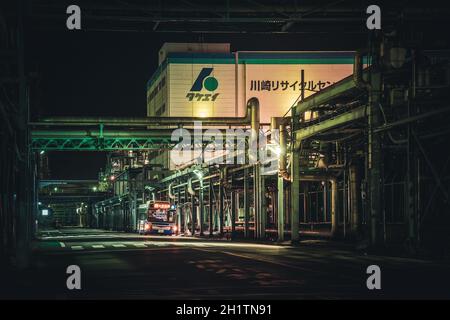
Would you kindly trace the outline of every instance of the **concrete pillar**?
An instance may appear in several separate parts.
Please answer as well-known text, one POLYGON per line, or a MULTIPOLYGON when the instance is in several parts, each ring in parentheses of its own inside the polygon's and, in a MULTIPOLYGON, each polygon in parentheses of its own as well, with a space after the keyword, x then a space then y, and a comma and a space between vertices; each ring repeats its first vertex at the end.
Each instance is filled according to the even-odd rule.
POLYGON ((299 152, 291 152, 291 242, 299 242, 299 199, 300 187, 299 152))
POLYGON ((285 219, 285 208, 284 185, 284 181, 283 177, 278 176, 278 186, 277 211, 277 215, 278 237, 278 241, 284 241, 285 219))

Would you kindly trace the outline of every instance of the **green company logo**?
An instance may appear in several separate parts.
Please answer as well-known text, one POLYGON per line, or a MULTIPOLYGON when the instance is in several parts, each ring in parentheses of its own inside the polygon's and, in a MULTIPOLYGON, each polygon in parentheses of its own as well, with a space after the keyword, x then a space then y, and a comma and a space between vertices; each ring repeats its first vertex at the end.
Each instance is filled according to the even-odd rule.
POLYGON ((219 95, 219 93, 200 93, 204 89, 210 92, 215 91, 219 85, 218 80, 214 76, 210 76, 214 68, 202 68, 202 69, 193 84, 190 90, 185 97, 190 101, 206 101, 215 101, 219 95))

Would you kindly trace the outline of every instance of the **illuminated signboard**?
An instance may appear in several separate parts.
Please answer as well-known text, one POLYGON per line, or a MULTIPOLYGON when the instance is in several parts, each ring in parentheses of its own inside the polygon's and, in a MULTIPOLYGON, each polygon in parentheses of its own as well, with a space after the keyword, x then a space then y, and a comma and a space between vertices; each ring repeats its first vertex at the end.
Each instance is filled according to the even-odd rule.
POLYGON ((158 201, 160 202, 153 202, 155 203, 151 204, 151 208, 158 209, 169 209, 170 207, 170 203, 168 202, 158 201))

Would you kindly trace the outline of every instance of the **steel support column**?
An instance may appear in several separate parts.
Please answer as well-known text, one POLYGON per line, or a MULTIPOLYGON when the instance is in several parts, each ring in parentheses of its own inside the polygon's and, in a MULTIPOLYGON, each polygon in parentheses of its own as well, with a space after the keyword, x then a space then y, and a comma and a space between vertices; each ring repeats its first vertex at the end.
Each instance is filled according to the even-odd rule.
POLYGON ((294 150, 291 154, 291 242, 299 242, 299 205, 300 183, 300 179, 299 156, 299 152, 294 150))
POLYGON ((332 179, 331 184, 332 184, 331 189, 331 225, 332 223, 331 230, 331 237, 335 237, 337 233, 337 224, 338 222, 337 217, 338 203, 337 205, 338 197, 338 192, 337 181, 332 179))
POLYGON ((219 185, 219 233, 222 237, 223 236, 224 228, 224 198, 223 183, 222 176, 219 185))
POLYGON ((262 223, 262 196, 261 198, 262 183, 260 165, 259 163, 254 165, 253 170, 253 181, 254 191, 253 189, 254 197, 254 222, 255 232, 254 237, 257 239, 261 239, 262 235, 262 228, 263 230, 262 223))
POLYGON ((369 127, 368 138, 368 156, 369 190, 370 235, 370 242, 372 246, 378 245, 380 240, 379 227, 381 208, 381 187, 382 183, 381 168, 381 138, 379 132, 374 132, 374 129, 380 126, 381 122, 380 107, 379 108, 381 91, 381 74, 378 72, 372 72, 370 79, 369 102, 369 110, 368 123, 369 127))
POLYGON ((231 239, 234 239, 236 234, 236 217, 237 203, 236 205, 237 199, 237 192, 234 190, 232 190, 231 193, 231 239))
POLYGON ((284 241, 285 221, 285 199, 284 191, 285 193, 284 182, 284 178, 280 176, 278 176, 278 185, 277 190, 278 188, 277 207, 277 215, 278 237, 278 241, 284 241))
POLYGON ((357 166, 349 166, 350 189, 350 196, 351 202, 350 200, 351 223, 351 231, 353 238, 357 238, 359 234, 359 227, 360 223, 359 210, 358 200, 359 196, 358 187, 359 186, 358 179, 357 166))
POLYGON ((178 188, 177 191, 177 202, 176 206, 177 216, 177 229, 180 234, 181 232, 182 219, 181 208, 181 188, 178 188))
POLYGON ((204 234, 203 226, 204 218, 204 189, 203 182, 204 181, 200 180, 199 199, 199 222, 200 236, 203 236, 204 234))
POLYGON ((212 237, 213 235, 214 230, 213 221, 213 204, 214 190, 213 181, 211 178, 209 186, 209 236, 212 237))
POLYGON ((196 227, 196 213, 195 196, 193 195, 191 195, 191 235, 193 236, 195 235, 196 227))
POLYGON ((244 172, 243 180, 244 188, 243 200, 244 212, 244 237, 247 238, 249 237, 249 216, 250 214, 249 197, 248 174, 248 169, 245 169, 244 172))

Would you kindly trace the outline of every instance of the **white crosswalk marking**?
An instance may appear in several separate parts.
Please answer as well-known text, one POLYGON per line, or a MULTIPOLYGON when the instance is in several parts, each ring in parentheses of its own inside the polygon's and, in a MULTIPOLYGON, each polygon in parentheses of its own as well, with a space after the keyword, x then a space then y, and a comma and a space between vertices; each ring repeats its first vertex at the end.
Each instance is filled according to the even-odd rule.
POLYGON ((112 246, 116 248, 120 248, 127 247, 123 244, 113 244, 112 246))
POLYGON ((85 248, 82 246, 71 246, 71 249, 74 250, 82 250, 85 248))
POLYGON ((104 245, 92 245, 93 248, 97 249, 101 248, 105 248, 104 245))

